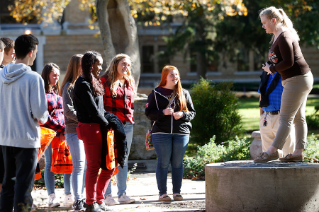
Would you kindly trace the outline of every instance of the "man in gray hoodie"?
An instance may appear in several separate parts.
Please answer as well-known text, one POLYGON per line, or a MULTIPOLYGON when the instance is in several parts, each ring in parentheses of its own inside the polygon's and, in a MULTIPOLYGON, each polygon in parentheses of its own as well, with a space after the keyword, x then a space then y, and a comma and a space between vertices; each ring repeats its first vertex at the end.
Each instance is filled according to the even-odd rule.
POLYGON ((13 207, 15 212, 22 211, 30 211, 32 204, 31 192, 33 188, 38 152, 40 145, 40 128, 39 123, 45 123, 48 117, 47 110, 47 104, 44 87, 44 83, 41 77, 38 73, 32 71, 30 67, 36 58, 38 39, 32 35, 21 35, 15 40, 16 63, 5 66, 0 72, 0 144, 2 147, 4 161, 5 173, 2 189, 0 203, 0 212, 12 211, 13 207))

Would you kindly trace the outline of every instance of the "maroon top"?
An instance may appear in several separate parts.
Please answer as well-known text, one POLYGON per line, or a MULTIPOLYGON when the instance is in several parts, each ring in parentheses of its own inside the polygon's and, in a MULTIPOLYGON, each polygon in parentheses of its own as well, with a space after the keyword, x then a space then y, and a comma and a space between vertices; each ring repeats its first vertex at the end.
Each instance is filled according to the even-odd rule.
POLYGON ((304 58, 302 53, 298 42, 289 31, 284 31, 279 35, 277 39, 270 48, 268 58, 269 56, 269 60, 272 64, 270 67, 270 71, 274 73, 278 71, 281 75, 283 80, 299 75, 303 75, 309 72, 310 68, 304 58))

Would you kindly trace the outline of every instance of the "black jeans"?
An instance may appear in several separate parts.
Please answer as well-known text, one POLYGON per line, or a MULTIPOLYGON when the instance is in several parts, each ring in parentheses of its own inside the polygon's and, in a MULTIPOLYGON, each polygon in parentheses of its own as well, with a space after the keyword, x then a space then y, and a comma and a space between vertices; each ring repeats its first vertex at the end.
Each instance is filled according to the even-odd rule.
POLYGON ((38 148, 20 148, 16 147, 2 146, 3 157, 4 159, 5 174, 3 183, 2 188, 0 206, 0 212, 11 212, 13 208, 15 212, 26 211, 31 211, 33 201, 31 196, 31 192, 33 188, 36 167, 38 154, 38 148))

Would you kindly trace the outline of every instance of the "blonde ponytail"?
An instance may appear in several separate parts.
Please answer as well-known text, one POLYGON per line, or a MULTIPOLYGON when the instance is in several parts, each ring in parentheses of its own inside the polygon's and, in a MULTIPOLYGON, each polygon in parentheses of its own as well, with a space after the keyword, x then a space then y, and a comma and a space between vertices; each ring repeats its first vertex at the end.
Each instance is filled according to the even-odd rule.
MULTIPOLYGON (((288 29, 293 35, 298 42, 300 40, 299 36, 297 32, 293 27, 293 23, 292 22, 286 14, 282 8, 278 9, 273 6, 272 6, 262 10, 259 15, 260 17, 264 15, 269 19, 271 19, 275 18, 277 21, 277 27, 281 25, 288 29)), ((273 36, 270 43, 272 43, 274 40, 274 36, 273 36)))
POLYGON ((279 12, 282 16, 282 25, 288 29, 294 36, 297 41, 301 41, 300 40, 299 36, 296 30, 294 29, 293 24, 292 22, 286 14, 283 9, 279 8, 281 9, 278 9, 279 12))

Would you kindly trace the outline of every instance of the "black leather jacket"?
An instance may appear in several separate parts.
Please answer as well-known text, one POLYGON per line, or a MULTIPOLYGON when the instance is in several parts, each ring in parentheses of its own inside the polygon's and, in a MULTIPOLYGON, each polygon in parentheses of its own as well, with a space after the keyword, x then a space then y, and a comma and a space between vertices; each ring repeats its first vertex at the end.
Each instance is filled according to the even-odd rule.
MULTIPOLYGON (((183 90, 187 103, 188 112, 183 111, 183 115, 180 119, 176 120, 174 119, 173 115, 164 115, 163 110, 167 107, 169 102, 168 98, 163 95, 159 92, 159 88, 155 88, 148 97, 147 105, 145 110, 145 114, 150 120, 155 121, 155 123, 152 129, 152 133, 160 133, 189 134, 192 127, 190 121, 195 118, 196 112, 192 102, 191 97, 188 91, 184 89, 183 90), (157 109, 156 101, 157 100, 158 107, 157 109), (156 94, 156 99, 154 98, 156 94)), ((174 103, 175 107, 174 108, 174 112, 180 111, 180 106, 179 101, 175 97, 174 103)))

